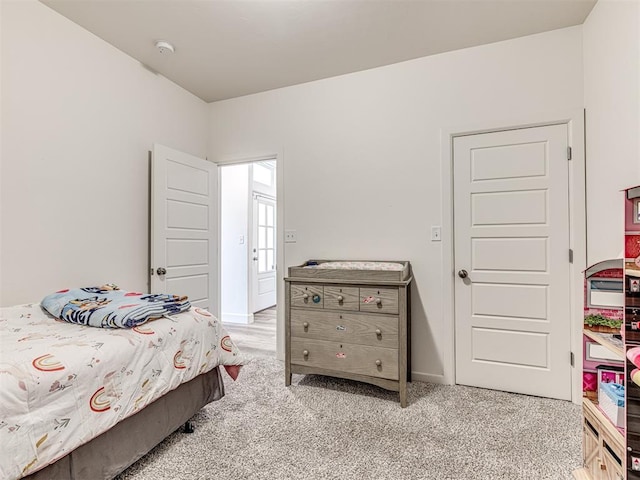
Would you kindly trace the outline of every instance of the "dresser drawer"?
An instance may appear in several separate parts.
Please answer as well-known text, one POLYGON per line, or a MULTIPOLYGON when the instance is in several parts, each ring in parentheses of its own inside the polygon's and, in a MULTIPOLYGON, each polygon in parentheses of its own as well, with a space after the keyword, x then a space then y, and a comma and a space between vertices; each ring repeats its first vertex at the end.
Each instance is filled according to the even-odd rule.
POLYGON ((311 308, 322 309, 323 307, 324 293, 322 285, 307 284, 291 284, 290 288, 291 290, 291 306, 294 307, 311 308))
POLYGON ((359 287, 328 286, 324 286, 324 309, 332 309, 354 311, 359 311, 359 287))
POLYGON ((291 363, 329 370, 365 375, 395 380, 399 379, 398 366, 398 349, 375 347, 328 341, 291 337, 291 363))
POLYGON ((387 313, 394 314, 398 313, 398 288, 383 288, 369 287, 367 288, 360 288, 360 303, 359 307, 360 311, 365 312, 387 313))
POLYGON ((393 315, 359 313, 299 310, 292 309, 290 314, 291 322, 291 335, 295 337, 343 342, 355 344, 393 348, 398 348, 398 317, 393 315))

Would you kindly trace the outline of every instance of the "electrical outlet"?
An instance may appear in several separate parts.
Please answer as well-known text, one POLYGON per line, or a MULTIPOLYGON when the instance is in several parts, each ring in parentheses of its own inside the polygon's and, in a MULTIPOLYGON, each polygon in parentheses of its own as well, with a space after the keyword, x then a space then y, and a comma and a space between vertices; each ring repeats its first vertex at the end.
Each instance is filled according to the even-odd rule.
POLYGON ((285 243, 296 243, 297 239, 297 234, 296 230, 286 230, 285 233, 285 243))
POLYGON ((431 241, 437 242, 441 241, 441 227, 439 226, 432 226, 431 229, 431 241))

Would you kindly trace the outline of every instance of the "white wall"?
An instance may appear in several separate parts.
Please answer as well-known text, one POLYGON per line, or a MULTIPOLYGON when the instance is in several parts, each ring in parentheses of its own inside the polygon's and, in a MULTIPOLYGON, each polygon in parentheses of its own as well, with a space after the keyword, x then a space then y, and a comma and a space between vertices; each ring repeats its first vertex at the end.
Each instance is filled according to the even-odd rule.
POLYGON ((1 305, 40 300, 44 295, 64 287, 114 282, 126 289, 147 290, 148 270, 148 152, 154 141, 204 158, 207 152, 208 105, 169 81, 143 68, 139 63, 42 4, 31 0, 2 3, 2 79, 2 147, 0 212, 2 225, 0 277, 1 305))
POLYGON ((442 306, 443 282, 451 274, 443 271, 443 244, 430 242, 430 226, 443 223, 440 129, 451 127, 506 125, 513 118, 522 119, 530 115, 538 119, 549 113, 583 108, 582 71, 582 34, 580 26, 532 36, 410 61, 394 65, 212 104, 210 108, 211 158, 240 157, 281 150, 278 168, 284 167, 284 220, 284 229, 297 229, 297 244, 286 244, 284 264, 290 266, 311 258, 341 258, 411 260, 415 276, 412 301, 413 369, 423 379, 443 379, 443 343, 453 315, 442 306))
POLYGON ((249 310, 248 287, 248 255, 249 233, 248 229, 249 201, 249 164, 240 164, 220 167, 221 203, 221 316, 222 322, 249 323, 253 322, 253 315, 249 310), (240 235, 245 240, 240 244, 240 235))
POLYGON ((592 264, 602 260, 618 257, 623 252, 624 216, 622 189, 640 184, 640 2, 629 0, 599 0, 583 25, 584 63, 584 101, 586 112, 587 214, 587 237, 588 263, 592 264))

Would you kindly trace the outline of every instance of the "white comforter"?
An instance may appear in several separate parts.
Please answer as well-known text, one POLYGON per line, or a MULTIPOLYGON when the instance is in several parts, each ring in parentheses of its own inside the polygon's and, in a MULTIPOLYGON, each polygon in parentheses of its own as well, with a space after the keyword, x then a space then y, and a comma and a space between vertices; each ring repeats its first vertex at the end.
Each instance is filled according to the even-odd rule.
MULTIPOLYGON (((173 316, 152 321, 132 329, 104 329, 77 325, 59 321, 45 313, 37 303, 0 309, 0 479, 15 479, 29 474, 51 463, 100 434, 181 384, 220 365, 240 365, 246 362, 218 320, 209 312, 192 307, 189 311, 173 316)), ((232 375, 239 367, 227 367, 232 375)))

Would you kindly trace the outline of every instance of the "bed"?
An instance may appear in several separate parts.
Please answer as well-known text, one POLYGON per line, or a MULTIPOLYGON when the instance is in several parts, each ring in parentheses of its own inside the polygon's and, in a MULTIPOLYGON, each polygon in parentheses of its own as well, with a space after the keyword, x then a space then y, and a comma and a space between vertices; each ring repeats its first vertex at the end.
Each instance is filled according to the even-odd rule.
POLYGON ((0 309, 0 443, 2 450, 0 461, 0 479, 105 479, 112 478, 137 460, 184 423, 203 406, 224 396, 222 370, 235 378, 241 365, 247 362, 217 319, 209 312, 193 307, 184 312, 154 320, 130 329, 107 329, 72 324, 55 319, 36 303, 0 309))

